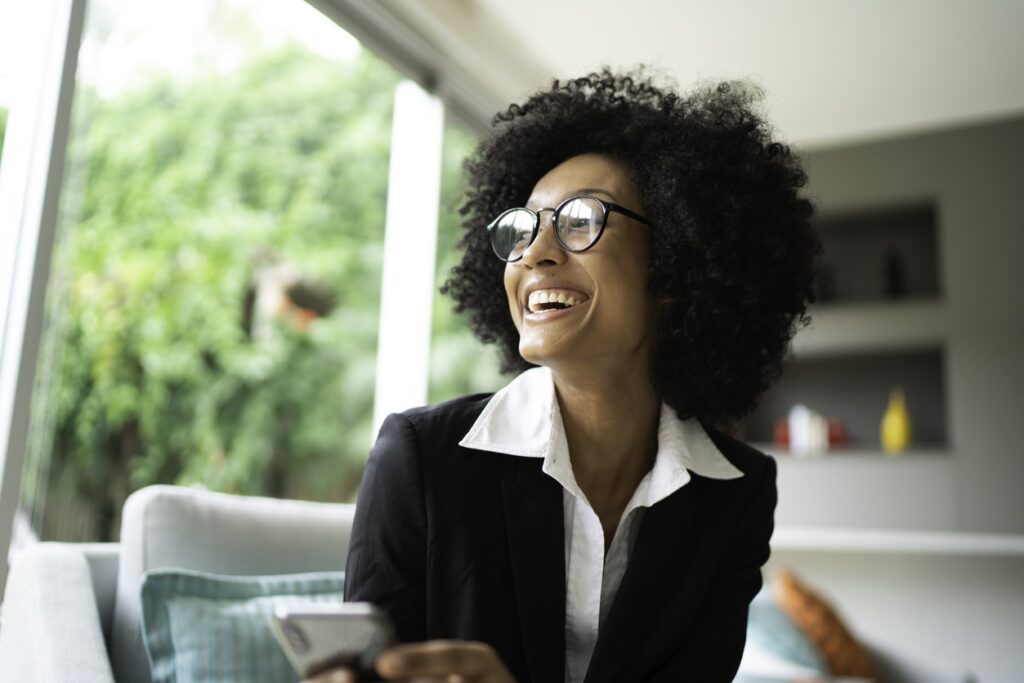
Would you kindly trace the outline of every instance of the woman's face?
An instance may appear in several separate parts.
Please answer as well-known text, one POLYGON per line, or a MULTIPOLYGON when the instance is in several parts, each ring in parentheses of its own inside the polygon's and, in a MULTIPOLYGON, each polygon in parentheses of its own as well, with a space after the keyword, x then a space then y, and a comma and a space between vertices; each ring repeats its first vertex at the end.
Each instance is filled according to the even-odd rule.
MULTIPOLYGON (((568 364, 584 364, 595 369, 610 369, 618 366, 647 367, 654 311, 647 289, 649 254, 649 227, 614 210, 608 214, 605 232, 591 249, 577 253, 563 250, 552 233, 552 211, 543 211, 537 238, 526 250, 521 260, 505 265, 504 282, 512 318, 520 334, 519 352, 527 361, 557 369, 568 364), (570 304, 574 298, 578 303, 567 308, 544 310, 545 294, 552 299, 562 294, 570 304)), ((552 169, 536 183, 526 207, 535 210, 557 207, 565 198, 588 193, 644 215, 640 194, 625 167, 610 158, 592 153, 573 157, 552 169)))

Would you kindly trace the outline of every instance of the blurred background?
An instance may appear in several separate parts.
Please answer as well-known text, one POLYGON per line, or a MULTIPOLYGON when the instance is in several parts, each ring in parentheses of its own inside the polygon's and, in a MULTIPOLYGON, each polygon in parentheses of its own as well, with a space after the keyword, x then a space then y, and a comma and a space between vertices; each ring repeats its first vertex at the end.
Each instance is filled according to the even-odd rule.
MULTIPOLYGON (((824 245, 811 326, 799 332, 784 377, 735 432, 780 460, 780 500, 766 584, 784 567, 806 580, 798 594, 812 610, 830 608, 892 680, 1024 681, 1024 658, 1017 642, 1024 629, 1024 454, 1017 431, 1024 378, 1024 170, 1024 50, 1019 41, 1024 5, 1008 1, 960 2, 561 2, 478 0, 359 2, 352 0, 90 0, 79 39, 53 49, 53 27, 34 9, 8 2, 0 6, 0 200, 5 201, 2 250, 4 463, 0 522, 14 521, 11 550, 38 540, 116 541, 125 496, 144 485, 167 482, 243 494, 336 501, 354 501, 375 428, 386 412, 501 387, 495 355, 472 338, 466 322, 437 291, 457 257, 462 162, 497 111, 551 82, 602 67, 648 66, 658 80, 684 90, 708 80, 746 78, 765 89, 762 107, 778 134, 805 159, 824 245), (50 74, 68 74, 48 120, 41 93, 50 74), (25 259, 26 234, 51 236, 44 261, 25 259), (23 299, 39 321, 16 325, 16 302, 23 299), (42 170, 29 171, 42 144, 49 154, 42 170), (45 192, 24 181, 35 173, 49 180, 45 192)), ((781 668, 783 656, 752 634, 766 651, 748 665, 781 668)))

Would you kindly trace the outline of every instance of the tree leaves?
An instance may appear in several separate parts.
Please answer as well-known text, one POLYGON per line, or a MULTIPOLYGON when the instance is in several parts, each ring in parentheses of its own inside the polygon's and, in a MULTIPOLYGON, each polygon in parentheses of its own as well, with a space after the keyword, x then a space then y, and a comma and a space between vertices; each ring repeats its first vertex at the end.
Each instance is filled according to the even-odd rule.
MULTIPOLYGON (((79 94, 76 132, 70 151, 71 187, 82 186, 81 211, 55 254, 55 263, 66 264, 68 282, 62 303, 62 341, 55 387, 53 445, 49 454, 33 453, 36 469, 44 458, 84 503, 97 507, 96 524, 111 523, 129 491, 151 483, 197 484, 230 492, 341 500, 354 494, 370 443, 382 247, 392 100, 398 74, 366 52, 347 66, 291 46, 254 59, 231 77, 213 74, 185 83, 159 76, 147 86, 107 101, 85 90, 79 94), (288 316, 272 318, 265 338, 251 339, 243 325, 244 303, 257 271, 269 262, 289 263, 341 303, 328 315, 297 331, 288 316)), ((95 528, 91 540, 116 537, 116 528, 95 528)), ((25 489, 31 505, 39 487, 25 489)), ((61 537, 61 530, 50 527, 43 535, 61 537)))

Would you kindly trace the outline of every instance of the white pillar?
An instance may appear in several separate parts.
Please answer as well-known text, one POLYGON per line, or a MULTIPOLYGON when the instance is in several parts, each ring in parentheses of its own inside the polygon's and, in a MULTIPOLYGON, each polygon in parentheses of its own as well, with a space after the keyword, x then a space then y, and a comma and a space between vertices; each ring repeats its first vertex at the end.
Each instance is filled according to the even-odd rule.
POLYGON ((443 107, 440 101, 411 81, 403 81, 396 87, 389 172, 374 410, 374 434, 388 414, 423 404, 427 401, 430 336, 439 210, 443 120, 443 107))
POLYGON ((86 0, 54 0, 22 5, 34 9, 24 27, 34 38, 26 41, 25 63, 8 118, 0 177, 0 595, 7 577, 7 557, 15 513, 20 498, 20 477, 27 443, 31 398, 43 324, 44 304, 57 221, 79 45, 84 21, 86 0))

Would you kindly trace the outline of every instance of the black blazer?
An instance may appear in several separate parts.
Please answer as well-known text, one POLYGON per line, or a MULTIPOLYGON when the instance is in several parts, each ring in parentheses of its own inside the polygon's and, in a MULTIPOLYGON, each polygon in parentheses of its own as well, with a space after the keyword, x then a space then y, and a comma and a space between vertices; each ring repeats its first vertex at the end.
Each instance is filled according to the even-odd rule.
MULTIPOLYGON (((542 460, 463 448, 459 446, 491 396, 476 395, 388 416, 371 453, 358 500, 347 563, 345 600, 373 602, 390 614, 403 642, 440 638, 476 640, 492 644, 518 682, 559 683, 565 678, 565 585, 562 485, 541 471, 542 460)), ((714 444, 745 476, 729 480, 708 479, 691 472, 692 481, 645 512, 623 580, 598 637, 585 682, 641 681, 713 683, 733 680, 745 643, 748 605, 762 585, 760 568, 768 558, 776 496, 776 465, 771 457, 705 426, 714 444)))

